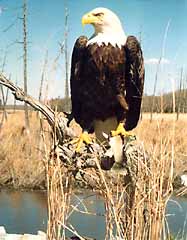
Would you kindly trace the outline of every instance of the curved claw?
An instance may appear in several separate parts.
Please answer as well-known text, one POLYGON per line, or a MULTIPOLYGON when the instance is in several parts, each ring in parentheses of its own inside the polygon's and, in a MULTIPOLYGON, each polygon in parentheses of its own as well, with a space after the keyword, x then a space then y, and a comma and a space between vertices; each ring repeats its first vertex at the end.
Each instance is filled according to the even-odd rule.
POLYGON ((122 135, 124 137, 128 137, 132 138, 133 137, 134 139, 135 136, 129 132, 125 130, 124 125, 123 123, 119 123, 119 124, 116 130, 112 131, 111 130, 111 134, 114 138, 114 136, 122 135))
POLYGON ((80 152, 81 147, 83 143, 88 144, 88 145, 92 143, 92 140, 90 136, 87 132, 83 132, 79 137, 79 138, 72 141, 71 143, 73 144, 77 144, 75 151, 76 153, 80 152))

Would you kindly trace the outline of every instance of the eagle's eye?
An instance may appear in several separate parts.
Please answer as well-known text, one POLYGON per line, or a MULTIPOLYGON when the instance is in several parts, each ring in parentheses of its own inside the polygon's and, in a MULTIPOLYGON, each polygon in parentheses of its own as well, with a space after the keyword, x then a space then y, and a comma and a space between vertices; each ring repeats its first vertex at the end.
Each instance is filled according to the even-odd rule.
POLYGON ((92 14, 95 15, 93 16, 100 17, 104 15, 105 14, 101 12, 99 13, 92 14))

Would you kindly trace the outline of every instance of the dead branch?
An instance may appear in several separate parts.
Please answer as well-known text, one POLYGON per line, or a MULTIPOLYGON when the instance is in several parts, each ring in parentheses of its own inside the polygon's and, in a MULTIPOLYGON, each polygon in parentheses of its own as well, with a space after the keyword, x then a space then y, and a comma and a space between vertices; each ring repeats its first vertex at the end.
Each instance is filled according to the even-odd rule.
MULTIPOLYGON (((65 37, 64 45, 65 49, 65 70, 66 74, 65 83, 65 98, 68 98, 69 96, 69 85, 68 81, 69 83, 68 68, 69 64, 68 53, 68 19, 69 13, 68 15, 68 10, 69 9, 65 8, 65 35, 64 33, 65 37)), ((67 109, 67 106, 66 107, 67 109)))
MULTIPOLYGON (((27 1, 25 0, 23 2, 23 53, 24 51, 23 58, 23 68, 24 86, 24 91, 26 95, 27 93, 27 86, 28 82, 27 77, 27 1)), ((25 127, 27 132, 29 132, 30 124, 29 120, 29 116, 28 107, 26 102, 24 102, 25 118, 25 127)))
POLYGON ((45 56, 43 67, 41 77, 40 85, 39 94, 39 98, 38 98, 40 102, 42 98, 42 96, 43 88, 45 76, 45 73, 48 62, 48 51, 47 49, 45 56))
POLYGON ((46 118, 46 119, 53 130, 55 133, 56 131, 57 139, 59 142, 63 142, 63 140, 65 136, 69 136, 71 137, 75 135, 70 128, 67 127, 67 123, 68 119, 61 115, 56 116, 55 112, 48 106, 44 104, 43 104, 34 98, 30 96, 25 94, 25 92, 21 88, 17 86, 13 83, 1 73, 0 74, 0 84, 10 89, 15 97, 17 101, 18 100, 27 103, 31 106, 36 110, 41 112, 46 118))
POLYGON ((4 91, 2 86, 1 85, 1 90, 3 103, 2 108, 3 112, 1 121, 0 125, 0 129, 3 125, 4 121, 7 121, 8 116, 7 115, 6 106, 8 98, 9 91, 7 90, 9 90, 7 87, 6 96, 5 95, 4 91))
POLYGON ((182 96, 182 91, 183 77, 183 68, 181 68, 181 71, 179 83, 179 94, 177 104, 178 102, 177 113, 176 120, 180 119, 179 118, 179 116, 181 109, 181 96, 182 98, 181 94, 182 96))

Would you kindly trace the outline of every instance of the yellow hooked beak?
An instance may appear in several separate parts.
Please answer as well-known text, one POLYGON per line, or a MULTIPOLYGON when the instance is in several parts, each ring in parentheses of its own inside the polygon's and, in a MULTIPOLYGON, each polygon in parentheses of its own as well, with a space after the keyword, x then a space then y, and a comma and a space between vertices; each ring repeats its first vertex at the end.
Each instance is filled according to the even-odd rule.
POLYGON ((86 14, 82 17, 82 24, 83 26, 87 24, 92 24, 98 22, 98 18, 90 13, 86 14))

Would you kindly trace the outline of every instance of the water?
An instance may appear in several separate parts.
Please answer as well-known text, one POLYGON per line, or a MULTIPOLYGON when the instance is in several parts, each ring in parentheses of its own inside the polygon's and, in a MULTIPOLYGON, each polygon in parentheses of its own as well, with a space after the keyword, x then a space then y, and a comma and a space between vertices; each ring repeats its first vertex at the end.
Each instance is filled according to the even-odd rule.
POLYGON ((37 233, 37 230, 45 230, 47 225, 47 210, 46 194, 39 192, 24 192, 12 191, 14 192, 8 191, 0 191, 0 226, 4 226, 8 233, 37 233))
MULTIPOLYGON (((47 210, 46 193, 42 192, 32 192, 4 191, 0 191, 0 226, 3 225, 6 229, 8 233, 37 233, 38 230, 46 231, 47 223, 47 210)), ((104 207, 103 202, 101 198, 91 193, 85 193, 73 198, 73 203, 76 204, 80 203, 80 200, 84 199, 84 204, 79 204, 79 209, 83 211, 88 211, 97 214, 95 215, 87 215, 75 212, 72 213, 69 219, 72 225, 73 225, 80 235, 95 238, 98 240, 104 239, 105 234, 104 229, 105 229, 104 214, 104 207)), ((167 218, 170 229, 172 233, 176 235, 178 233, 182 234, 187 235, 187 224, 184 226, 185 221, 187 217, 187 198, 179 198, 173 197, 169 202, 167 208, 167 218)), ((68 235, 71 236, 70 232, 68 235)))
MULTIPOLYGON (((0 226, 4 226, 8 233, 29 233, 36 234, 38 230, 42 230, 46 232, 47 224, 47 209, 46 192, 34 192, 4 191, 0 191, 0 226)), ((105 234, 104 230, 105 228, 104 215, 104 207, 102 199, 96 195, 91 193, 87 193, 83 195, 78 195, 74 196, 72 201, 73 205, 80 204, 76 206, 82 211, 92 212, 97 215, 87 215, 75 212, 75 211, 71 214, 69 220, 75 228, 82 236, 86 236, 99 239, 104 239, 105 234), (79 202, 84 198, 84 204, 79 202)), ((69 231, 66 236, 73 236, 69 231)))
POLYGON ((187 198, 183 197, 178 198, 176 197, 171 197, 173 198, 169 200, 167 207, 167 211, 166 216, 169 226, 169 228, 171 231, 176 237, 177 234, 186 238, 183 239, 187 239, 187 198))

